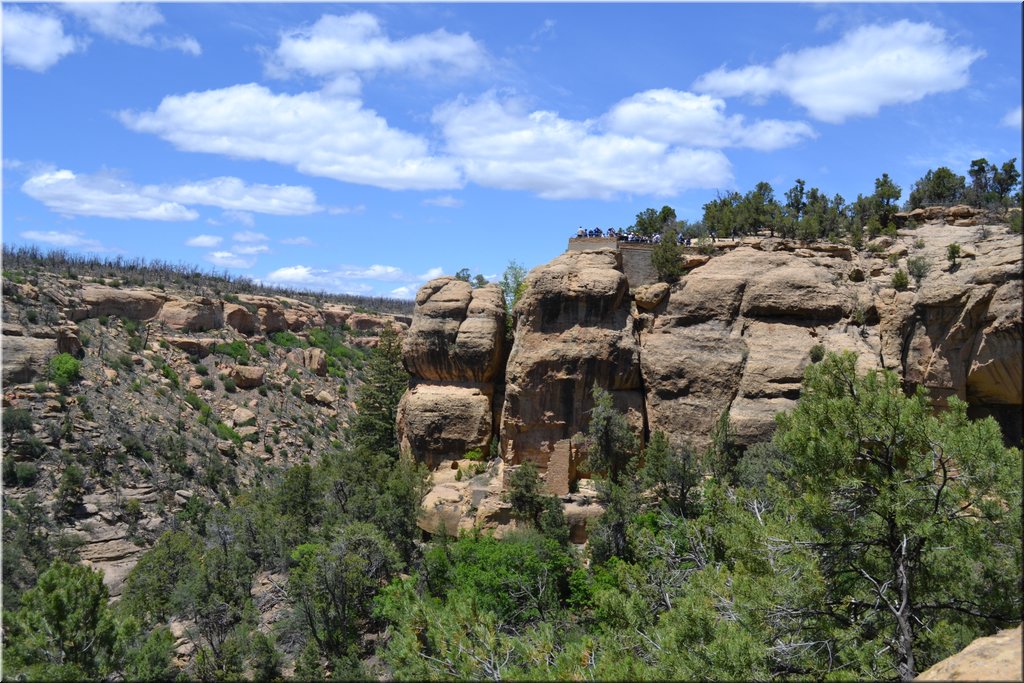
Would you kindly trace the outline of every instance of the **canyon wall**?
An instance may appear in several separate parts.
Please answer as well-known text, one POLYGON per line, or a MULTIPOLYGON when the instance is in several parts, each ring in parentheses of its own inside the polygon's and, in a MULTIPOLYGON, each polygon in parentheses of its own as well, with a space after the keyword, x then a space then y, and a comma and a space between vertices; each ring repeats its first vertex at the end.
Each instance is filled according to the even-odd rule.
MULTIPOLYGON (((504 313, 500 293, 445 278, 432 281, 421 290, 404 347, 406 368, 414 375, 398 425, 404 444, 417 460, 456 469, 469 449, 482 449, 497 435, 502 468, 528 461, 537 465, 549 491, 569 501, 583 476, 583 455, 573 437, 587 430, 594 385, 610 391, 640 438, 662 429, 673 443, 704 447, 720 417, 727 412, 735 441, 742 446, 771 438, 776 413, 793 408, 813 350, 855 352, 861 371, 882 367, 899 373, 908 391, 922 384, 940 406, 953 394, 969 402, 973 416, 995 415, 1009 442, 1020 444, 1024 346, 1021 238, 1002 225, 978 226, 939 218, 893 238, 881 237, 859 251, 844 245, 758 237, 716 243, 713 256, 686 255, 689 272, 674 284, 631 284, 621 251, 610 244, 578 245, 528 274, 526 292, 511 313, 515 322, 510 349, 503 348, 504 313), (907 259, 923 259, 929 268, 921 281, 897 292, 891 281, 897 269, 908 270, 907 259), (954 262, 947 260, 947 246, 961 244, 961 256, 954 262)), ((485 495, 479 491, 464 507, 471 513, 485 495)), ((500 490, 488 479, 486 490, 500 490)))

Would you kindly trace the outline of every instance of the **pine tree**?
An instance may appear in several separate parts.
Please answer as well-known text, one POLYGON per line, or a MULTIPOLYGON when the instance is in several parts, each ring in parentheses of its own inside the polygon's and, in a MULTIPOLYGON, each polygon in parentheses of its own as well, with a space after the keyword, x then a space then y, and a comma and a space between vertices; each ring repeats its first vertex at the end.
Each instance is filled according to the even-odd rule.
POLYGON ((393 460, 398 458, 399 452, 396 429, 398 403, 408 386, 409 375, 403 368, 400 342, 395 332, 390 328, 385 328, 382 332, 377 346, 372 353, 365 370, 365 380, 356 403, 357 414, 350 429, 349 436, 354 446, 375 453, 389 455, 393 460))

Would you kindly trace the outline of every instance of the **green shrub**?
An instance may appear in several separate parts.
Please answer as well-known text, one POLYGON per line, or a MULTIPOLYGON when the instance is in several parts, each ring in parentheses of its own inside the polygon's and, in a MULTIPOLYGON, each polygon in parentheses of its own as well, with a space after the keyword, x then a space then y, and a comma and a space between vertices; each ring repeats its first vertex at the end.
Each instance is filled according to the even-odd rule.
POLYGON ((38 319, 38 312, 34 309, 28 309, 26 312, 26 318, 29 323, 36 323, 38 319))
POLYGON ((307 342, 299 338, 290 331, 280 331, 270 335, 270 340, 275 344, 289 349, 294 348, 305 348, 309 346, 307 342))
POLYGON ((209 369, 205 365, 201 363, 197 363, 194 367, 196 374, 203 376, 207 376, 209 373, 209 369))
POLYGON ((268 344, 262 342, 254 344, 253 348, 262 356, 269 359, 270 354, 270 350, 268 344))
POLYGON ((231 357, 237 362, 244 365, 249 363, 250 359, 250 355, 248 347, 244 341, 237 340, 230 343, 221 343, 216 345, 214 350, 218 353, 231 357))
POLYGON ((237 445, 240 446, 242 442, 241 436, 233 429, 221 421, 214 424, 214 432, 218 438, 231 441, 237 445))
POLYGON ((922 280, 930 270, 930 266, 927 260, 923 257, 918 256, 908 259, 907 268, 909 275, 914 278, 916 286, 920 288, 922 280))
POLYGON ((60 353, 49 361, 49 377, 53 381, 60 387, 65 387, 71 382, 80 379, 80 363, 73 355, 66 353, 60 353))
POLYGON ((812 363, 818 363, 824 358, 825 354, 825 347, 821 344, 816 344, 810 349, 809 356, 812 363))
POLYGON ((179 377, 177 373, 169 364, 165 364, 161 370, 162 375, 169 380, 174 388, 178 388, 180 385, 179 377))
POLYGON ((957 258, 959 258, 961 254, 961 246, 957 243, 950 243, 947 248, 947 258, 950 263, 950 267, 955 267, 957 258))
POLYGON ((902 291, 906 290, 909 284, 909 278, 907 273, 901 268, 892 276, 892 286, 898 291, 902 291))
POLYGON ((27 431, 31 429, 33 424, 31 412, 27 409, 19 408, 6 408, 3 412, 2 423, 4 431, 8 433, 19 431, 27 431))
POLYGON ((1010 213, 1008 217, 1009 228, 1012 233, 1017 234, 1022 234, 1022 212, 1018 210, 1010 213))
POLYGON ((483 460, 483 455, 480 449, 472 449, 465 454, 465 458, 469 460, 478 462, 483 460))
POLYGON ((225 391, 229 393, 233 393, 237 390, 237 386, 235 380, 230 377, 226 377, 222 380, 225 391))
POLYGON ((215 387, 215 380, 211 377, 204 377, 202 381, 202 388, 205 390, 213 390, 215 387))

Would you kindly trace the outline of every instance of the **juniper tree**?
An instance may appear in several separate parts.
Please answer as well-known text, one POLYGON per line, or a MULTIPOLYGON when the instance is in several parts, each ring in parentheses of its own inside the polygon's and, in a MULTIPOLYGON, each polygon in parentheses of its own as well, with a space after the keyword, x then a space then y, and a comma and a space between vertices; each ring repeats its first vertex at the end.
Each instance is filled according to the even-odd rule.
POLYGON ((1004 448, 998 425, 990 418, 972 423, 967 417, 967 405, 953 397, 946 412, 936 412, 922 388, 907 397, 896 374, 880 370, 858 377, 854 353, 834 354, 807 369, 800 401, 792 412, 779 417, 775 443, 791 461, 802 515, 819 533, 814 542, 829 589, 826 607, 862 653, 850 657, 873 663, 862 675, 911 679, 922 669, 962 647, 979 634, 1018 621, 1021 607, 1021 456, 1018 450, 1004 448))

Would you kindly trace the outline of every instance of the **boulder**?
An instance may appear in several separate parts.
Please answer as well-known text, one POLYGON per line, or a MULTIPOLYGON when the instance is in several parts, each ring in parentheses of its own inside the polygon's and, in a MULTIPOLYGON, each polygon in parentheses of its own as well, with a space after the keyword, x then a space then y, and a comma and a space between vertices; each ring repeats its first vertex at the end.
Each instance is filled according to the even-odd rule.
POLYGON ((223 327, 224 319, 221 302, 204 297, 197 297, 191 300, 173 299, 166 302, 159 311, 158 320, 172 330, 187 332, 201 332, 223 327))
MULTIPOLYGON (((432 280, 422 287, 417 295, 412 325, 402 341, 403 361, 406 368, 412 375, 432 381, 473 382, 488 382, 494 379, 504 359, 503 352, 505 328, 504 300, 500 289, 495 284, 473 289, 468 283, 449 276, 432 280)), ((351 325, 358 320, 354 314, 349 320, 351 325)))
POLYGON ((97 317, 105 315, 111 315, 134 320, 147 320, 156 317, 168 296, 141 289, 122 289, 87 283, 81 290, 82 301, 87 311, 87 317, 97 317))
POLYGON ((399 404, 397 413, 398 435, 402 451, 410 453, 417 461, 436 467, 441 461, 462 458, 469 451, 478 449, 486 456, 489 452, 492 435, 492 391, 490 385, 484 383, 476 385, 457 385, 423 382, 417 384, 404 394, 399 404))
POLYGON ((46 376, 49 359, 57 354, 57 344, 55 340, 2 334, 2 376, 4 384, 33 382, 38 378, 46 376))
POLYGON ((223 304, 223 315, 225 323, 240 333, 248 336, 256 333, 259 323, 258 317, 243 305, 227 302, 223 304))
POLYGON ((326 325, 334 327, 340 327, 346 324, 353 311, 351 307, 337 304, 327 304, 320 310, 326 325))
POLYGON ((265 375, 265 368, 258 366, 250 366, 236 365, 231 370, 230 375, 240 389, 250 389, 259 387, 263 384, 265 375))
POLYGON ((659 283, 637 287, 634 291, 634 299, 638 308, 645 311, 652 311, 665 300, 669 293, 669 285, 660 281, 659 283))
POLYGON ((180 349, 188 354, 202 358, 209 355, 220 341, 215 338, 207 338, 185 337, 173 336, 175 337, 164 337, 164 340, 170 345, 180 349))
POLYGON ((237 407, 232 414, 232 421, 235 428, 254 425, 256 422, 256 415, 250 410, 243 407, 237 407))

